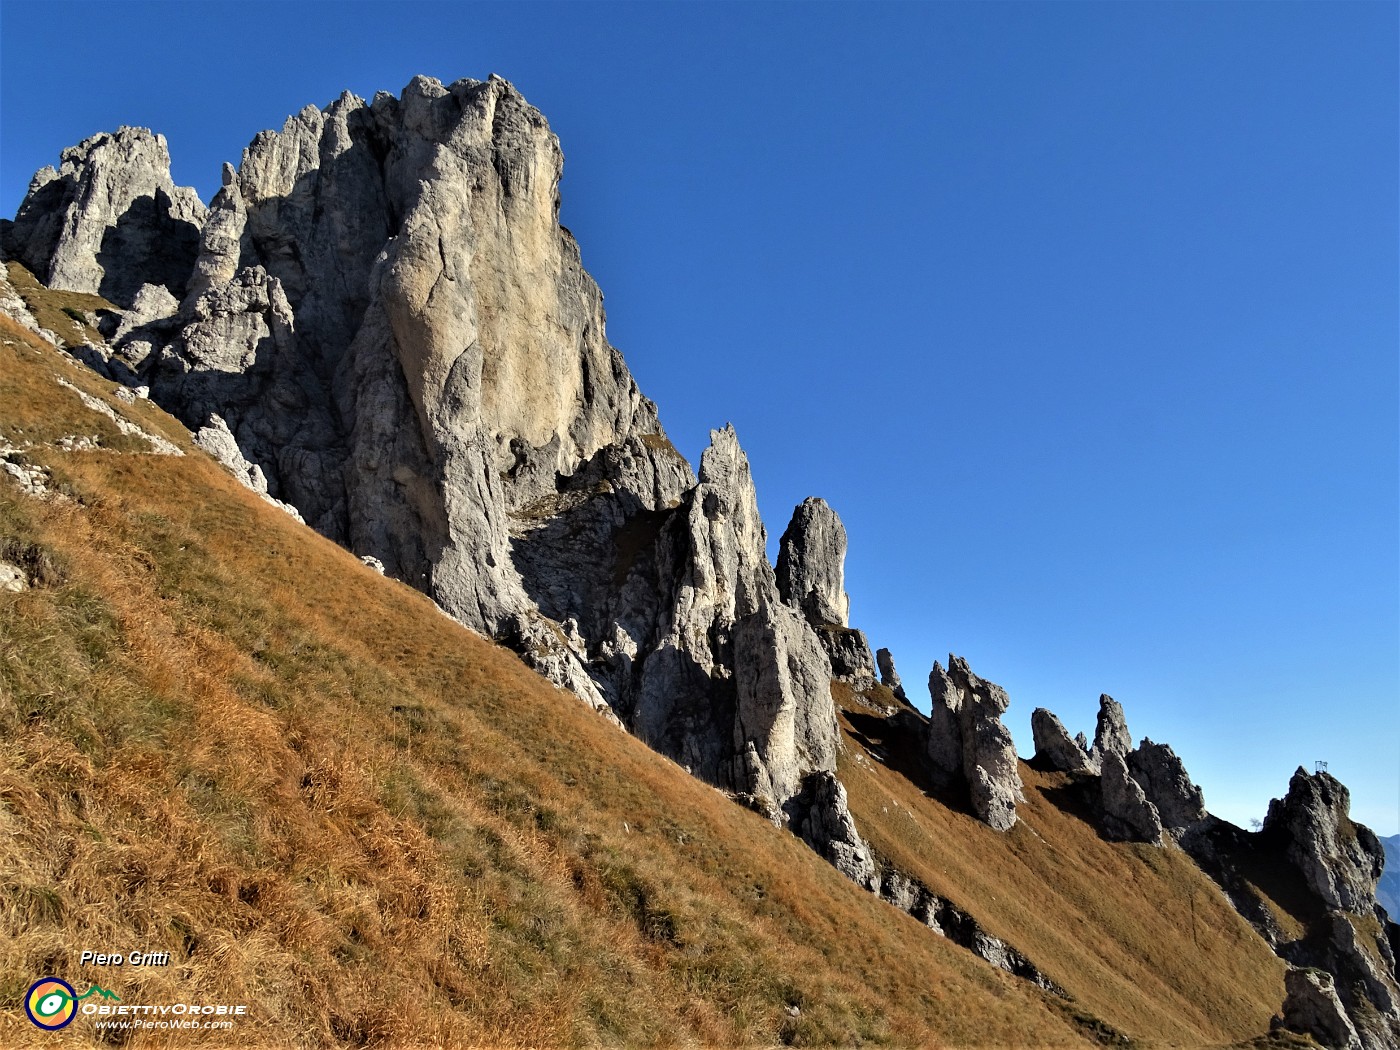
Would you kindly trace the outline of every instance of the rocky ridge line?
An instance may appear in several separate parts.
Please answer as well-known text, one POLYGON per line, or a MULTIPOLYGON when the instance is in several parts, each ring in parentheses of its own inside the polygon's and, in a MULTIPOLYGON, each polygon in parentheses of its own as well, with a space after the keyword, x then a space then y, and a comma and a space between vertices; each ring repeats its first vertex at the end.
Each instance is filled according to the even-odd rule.
POLYGON ((1348 790, 1326 772, 1293 774, 1286 797, 1272 801, 1261 831, 1250 834, 1208 814, 1198 788, 1171 747, 1145 739, 1133 750, 1122 706, 1105 694, 1101 699, 1095 744, 1087 749, 1082 735, 1074 741, 1053 713, 1039 708, 1032 717, 1038 767, 1067 774, 1086 791, 1107 837, 1162 846, 1177 844, 1220 886, 1235 908, 1290 966, 1285 999, 1277 1025, 1312 1036, 1335 1050, 1394 1050, 1400 1046, 1400 931, 1376 901, 1376 887, 1384 868, 1384 853, 1374 833, 1350 820, 1348 790), (1262 850, 1281 856, 1293 867, 1315 917, 1302 937, 1289 937, 1231 859, 1262 850))
MULTIPOLYGON (((123 308, 104 327, 107 344, 74 351, 118 383, 150 389, 243 482, 389 574, 424 590, 457 620, 514 648, 530 665, 694 772, 796 832, 854 881, 932 914, 951 915, 882 869, 860 838, 835 771, 838 735, 829 683, 873 684, 876 671, 864 634, 851 628, 843 575, 845 527, 820 499, 798 506, 771 567, 747 459, 732 428, 713 431, 697 477, 675 449, 605 333, 602 298, 558 216, 562 153, 546 122, 504 79, 482 81, 415 78, 398 98, 381 92, 369 103, 346 93, 323 110, 310 106, 252 141, 208 208, 171 181, 164 138, 133 127, 88 139, 37 175, 15 221, 0 228, 0 246, 54 287, 102 294, 123 308)), ((1037 761, 1097 783, 1105 832, 1144 841, 1198 846, 1215 828, 1176 754, 1147 740, 1133 750, 1121 706, 1104 695, 1093 746, 1071 739, 1052 714, 1036 722, 1037 761)), ((931 717, 901 713, 917 724, 931 780, 968 791, 974 814, 998 831, 1013 828, 1022 789, 1000 689, 953 656, 930 675, 931 717)), ((1295 804, 1294 787, 1268 830, 1298 844, 1290 856, 1333 915, 1367 914, 1370 851, 1329 788, 1295 804), (1352 858, 1339 868, 1328 841, 1352 858)), ((1358 944, 1355 923, 1338 920, 1319 959, 1335 968, 1339 1001, 1355 1016, 1362 996, 1384 1020, 1395 1012, 1394 943, 1358 944)), ((880 650, 880 681, 904 699, 891 656, 880 650)), ((1354 1026, 1366 1048, 1387 1045, 1365 1017, 1354 1026)))

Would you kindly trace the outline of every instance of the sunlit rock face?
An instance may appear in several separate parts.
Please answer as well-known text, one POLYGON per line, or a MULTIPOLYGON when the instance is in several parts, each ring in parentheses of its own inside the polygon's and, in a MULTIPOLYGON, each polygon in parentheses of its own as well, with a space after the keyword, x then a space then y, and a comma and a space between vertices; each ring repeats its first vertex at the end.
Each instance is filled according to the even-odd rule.
POLYGON ((847 533, 838 515, 824 500, 812 496, 797 507, 780 541, 776 570, 778 590, 783 601, 801 613, 816 633, 831 662, 833 675, 861 689, 875 683, 875 665, 864 633, 849 626, 849 598, 844 589, 844 563, 847 547, 847 533))
POLYGON ((122 127, 112 134, 98 134, 63 152, 58 170, 48 166, 37 173, 6 237, 6 251, 52 288, 101 295, 120 306, 128 308, 143 285, 160 285, 180 295, 197 252, 206 210, 193 189, 173 185, 166 139, 143 128, 122 127))
POLYGON ((996 830, 1007 830, 1016 823, 1016 803, 1023 798, 1016 754, 1010 733, 1000 719, 1010 703, 1004 689, 973 674, 964 658, 950 655, 947 670, 936 661, 929 678, 931 705, 926 741, 927 771, 936 784, 949 786, 961 783, 968 786, 973 814, 996 830))

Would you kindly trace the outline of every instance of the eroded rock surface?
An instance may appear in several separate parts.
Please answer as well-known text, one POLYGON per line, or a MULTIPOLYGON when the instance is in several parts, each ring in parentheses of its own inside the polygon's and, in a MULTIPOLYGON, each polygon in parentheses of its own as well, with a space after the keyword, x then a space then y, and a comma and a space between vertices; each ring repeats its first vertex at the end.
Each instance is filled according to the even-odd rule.
POLYGON ((1102 817, 1105 831, 1111 839, 1156 843, 1161 841, 1163 826, 1156 806, 1148 800, 1142 788, 1130 774, 1121 754, 1113 749, 1103 752, 1101 767, 1101 797, 1102 817))
POLYGON ((879 673, 880 684, 889 688, 896 698, 905 703, 909 702, 896 667, 891 651, 887 648, 880 648, 876 654, 876 661, 879 673))
POLYGON ((854 882, 874 892, 879 891, 879 880, 876 865, 869 849, 860 837, 848 808, 845 789, 833 772, 823 771, 812 774, 806 783, 802 803, 803 815, 797 829, 803 838, 835 867, 854 882))
POLYGON ((1045 708, 1037 708, 1032 712, 1031 721, 1036 760, 1051 769, 1076 774, 1091 774, 1099 771, 1083 747, 1070 736, 1058 717, 1045 708))
POLYGON ((1330 1050, 1361 1050, 1361 1041, 1337 994, 1332 975, 1323 970, 1290 968, 1285 975, 1286 996, 1282 1018, 1284 1026, 1294 1031, 1310 1035, 1330 1050))
POLYGON ((1325 771, 1309 775, 1300 766, 1291 779, 1286 797, 1271 801, 1263 829, 1286 836, 1288 857, 1303 874, 1308 886, 1328 908, 1368 914, 1375 908, 1375 886, 1384 868, 1384 854, 1378 839, 1368 828, 1352 823, 1349 814, 1350 797, 1347 788, 1325 771))
POLYGON ((837 514, 821 498, 809 498, 797 507, 781 539, 775 575, 779 593, 784 602, 800 612, 814 629, 830 660, 834 676, 861 687, 874 684, 875 669, 868 642, 863 633, 848 626, 849 599, 844 589, 844 560, 847 548, 846 530, 837 514))
POLYGON ((1181 760, 1169 745, 1155 743, 1145 737, 1138 748, 1126 755, 1126 766, 1133 779, 1141 788, 1145 796, 1155 807, 1164 828, 1178 831, 1186 828, 1205 818, 1207 813, 1202 792, 1190 779, 1181 760))
POLYGON ((98 294, 123 307, 130 306, 137 291, 146 284, 164 285, 175 297, 182 294, 196 256, 205 210, 193 188, 175 186, 170 175, 170 158, 165 138, 142 128, 122 127, 112 134, 98 134, 63 152, 58 170, 48 166, 36 174, 6 238, 8 251, 51 288, 98 294))
POLYGON ((780 541, 776 572, 777 585, 783 600, 801 611, 810 624, 849 627, 849 599, 844 589, 844 563, 847 547, 846 529, 840 519, 823 499, 811 497, 797 507, 780 541))
POLYGON ((1127 727, 1123 707, 1108 694, 1101 694, 1095 737, 1092 753, 1095 760, 1101 762, 1106 753, 1112 751, 1124 757, 1132 747, 1132 739, 1127 727))
POLYGON ((947 671, 936 661, 928 681, 932 702, 927 733, 928 772, 936 783, 946 786, 962 781, 969 788, 973 813, 996 830, 1007 830, 1016 823, 1015 803, 1022 799, 1022 788, 1013 741, 1001 718, 1010 701, 1002 688, 972 674, 965 659, 950 654, 947 671))

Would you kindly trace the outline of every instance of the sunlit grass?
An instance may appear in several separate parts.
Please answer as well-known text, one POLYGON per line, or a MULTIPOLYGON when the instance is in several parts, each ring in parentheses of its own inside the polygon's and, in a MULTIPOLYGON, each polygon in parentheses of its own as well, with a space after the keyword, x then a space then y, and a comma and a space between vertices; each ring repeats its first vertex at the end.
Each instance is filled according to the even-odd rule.
MULTIPOLYGON (((239 487, 207 458, 60 452, 36 440, 32 460, 51 469, 71 498, 41 502, 0 486, 0 540, 30 545, 57 568, 45 585, 0 599, 0 1046, 53 1045, 25 1020, 17 999, 35 976, 51 973, 82 984, 95 976, 76 964, 83 947, 137 945, 173 953, 171 967, 103 975, 128 1002, 197 999, 251 1004, 236 1045, 541 1046, 961 1044, 1076 1045, 1080 1035, 1045 996, 936 937, 840 877, 795 838, 736 806, 542 680, 513 657, 445 619, 421 594, 381 577, 239 487)), ((97 419, 50 377, 73 366, 6 328, 0 422, 45 436, 97 419)), ((63 1038, 79 1045, 93 1034, 80 1020, 63 1038)), ((178 433, 152 406, 142 424, 178 433)), ((165 1045, 155 1033, 136 1036, 132 1045, 165 1045)), ((84 388, 102 397, 105 385, 87 375, 84 388)), ((189 1046, 188 1032, 163 1038, 189 1046)))
MULTIPOLYGON (((186 1033, 137 1035, 131 1045, 416 1046, 1086 1045, 1104 1022, 1147 1043, 1226 1044, 1262 1034, 1282 995, 1281 965, 1180 854, 1106 843, 1055 796, 1062 782, 1026 770, 1025 824, 1000 837, 873 761, 857 762, 854 738, 842 768, 859 824, 880 852, 965 908, 1075 995, 1068 1005, 992 968, 846 881, 797 840, 663 760, 492 645, 449 621, 421 594, 384 578, 249 493, 206 458, 56 451, 51 440, 99 419, 52 379, 56 371, 98 397, 110 387, 12 326, 0 328, 0 428, 35 441, 29 453, 69 496, 41 502, 0 484, 0 543, 49 568, 34 590, 0 596, 0 1046, 54 1046, 25 1020, 18 1000, 34 977, 49 973, 84 984, 96 975, 76 965, 83 947, 136 946, 173 953, 171 967, 102 975, 128 1000, 248 1002, 252 1011, 231 1045, 186 1033)), ((185 447, 179 427, 151 405, 122 406, 185 447)), ((92 1029, 80 1021, 62 1037, 66 1045, 91 1043, 92 1029)))

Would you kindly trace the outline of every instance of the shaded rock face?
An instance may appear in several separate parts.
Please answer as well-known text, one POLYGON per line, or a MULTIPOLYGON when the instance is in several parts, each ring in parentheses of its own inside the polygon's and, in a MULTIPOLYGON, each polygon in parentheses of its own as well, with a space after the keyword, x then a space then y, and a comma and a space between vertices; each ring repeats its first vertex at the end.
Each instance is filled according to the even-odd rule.
POLYGON ((846 529, 836 514, 821 498, 808 498, 796 508, 789 524, 781 538, 776 569, 777 584, 783 600, 799 609, 812 625, 848 626, 849 600, 844 590, 844 560, 847 548, 846 529))
POLYGON ((1132 748, 1132 739, 1127 727, 1123 707, 1108 694, 1101 694, 1095 737, 1092 753, 1096 760, 1100 762, 1107 752, 1111 751, 1123 756, 1132 748))
POLYGON ((1331 974, 1321 970, 1290 968, 1285 977, 1286 997, 1283 1007, 1282 1024, 1290 1030, 1313 1036, 1324 1046, 1336 1050, 1361 1050, 1361 1041, 1337 994, 1331 974))
POLYGON ((1101 773, 1101 796, 1102 818, 1105 831, 1109 837, 1117 840, 1159 843, 1162 837, 1163 825, 1156 806, 1148 800, 1141 786, 1130 776, 1126 763, 1118 752, 1110 750, 1103 754, 1101 773))
POLYGON ((817 636, 829 658, 833 677, 843 680, 861 689, 875 683, 875 670, 868 641, 864 633, 858 629, 825 626, 815 628, 817 636))
POLYGON ((814 629, 830 660, 834 676, 861 686, 875 683, 875 669, 868 642, 863 633, 848 627, 849 599, 844 590, 844 562, 847 546, 846 531, 837 514, 821 498, 809 498, 797 507, 781 539, 776 567, 776 581, 782 601, 800 612, 814 629))
POLYGON ((880 648, 876 654, 876 661, 879 672, 880 684, 889 688, 896 698, 905 703, 909 702, 896 667, 891 651, 887 648, 880 648))
POLYGON ((1127 769, 1146 797, 1156 808, 1164 828, 1174 830, 1184 829, 1205 818, 1207 813, 1202 792, 1190 779, 1181 760, 1169 745, 1154 743, 1145 737, 1139 747, 1126 756, 1127 769))
POLYGON ((1077 774, 1090 774, 1099 772, 1085 749, 1071 737, 1059 719, 1045 708, 1037 708, 1032 712, 1031 723, 1034 741, 1036 761, 1053 770, 1077 774))
POLYGON ((1001 718, 1010 701, 1003 689, 972 674, 965 659, 950 655, 948 671, 935 661, 928 683, 932 702, 927 731, 928 772, 934 782, 944 787, 963 782, 970 789, 973 814, 996 830, 1007 830, 1016 823, 1015 805, 1023 796, 1013 741, 1001 718))
POLYGON ((206 210, 193 189, 175 186, 170 175, 170 159, 165 138, 140 128, 122 127, 114 134, 98 134, 63 152, 59 169, 45 168, 36 174, 7 236, 7 251, 52 288, 102 295, 121 307, 129 307, 142 285, 161 285, 177 296, 182 294, 197 253, 206 210))

